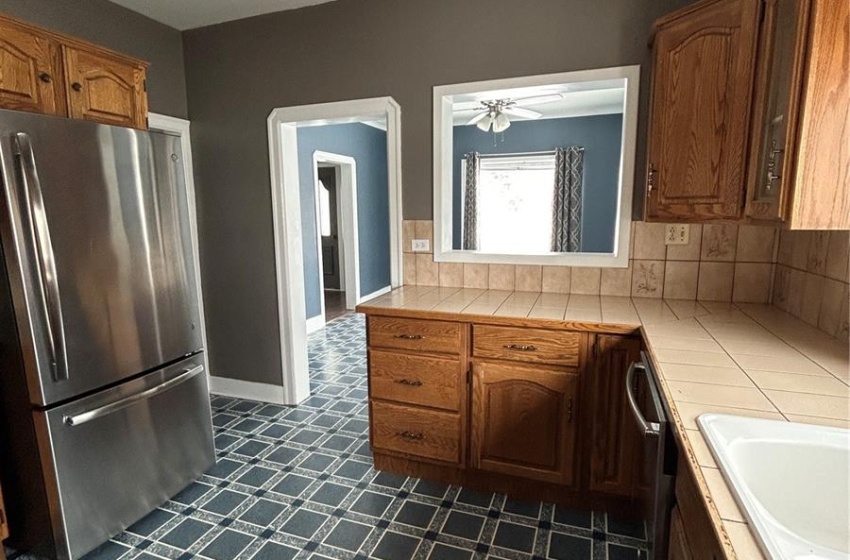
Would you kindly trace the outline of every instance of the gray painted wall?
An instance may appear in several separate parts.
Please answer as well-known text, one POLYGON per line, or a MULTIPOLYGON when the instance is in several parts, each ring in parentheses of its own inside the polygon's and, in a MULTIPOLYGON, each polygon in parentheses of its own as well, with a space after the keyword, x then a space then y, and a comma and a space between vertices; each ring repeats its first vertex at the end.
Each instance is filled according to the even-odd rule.
POLYGON ((606 115, 531 121, 515 121, 503 135, 498 135, 495 144, 493 134, 483 132, 474 126, 455 126, 453 132, 453 245, 457 250, 461 244, 461 219, 462 183, 461 162, 465 153, 476 151, 483 154, 515 153, 553 150, 559 147, 578 146, 584 147, 584 177, 582 207, 582 252, 613 252, 616 224, 622 132, 622 114, 606 115))
MULTIPOLYGON (((641 106, 647 105, 649 51, 647 45, 652 21, 683 3, 676 0, 538 0, 532 4, 515 0, 466 1, 450 0, 341 0, 317 6, 257 17, 184 32, 184 39, 190 114, 193 126, 203 274, 212 373, 260 382, 280 383, 280 360, 266 120, 272 108, 389 95, 402 107, 402 130, 404 218, 429 219, 432 214, 432 89, 434 85, 630 64, 643 64, 641 106)), ((637 177, 643 176, 643 147, 639 144, 637 177)), ((638 138, 642 141, 646 118, 643 110, 638 138)))
MULTIPOLYGON (((318 150, 355 158, 356 165, 358 231, 359 235, 360 281, 360 295, 366 295, 390 285, 390 253, 388 184, 386 132, 360 123, 298 128, 298 160, 301 191, 301 209, 305 290, 307 318, 318 316, 321 312, 320 287, 321 264, 318 254, 318 247, 313 168, 313 153, 318 150)), ((344 287, 344 276, 340 283, 344 287)))
POLYGON ((149 109, 153 112, 184 118, 188 116, 182 37, 179 31, 125 8, 104 0, 0 0, 0 12, 58 32, 65 33, 150 62, 148 73, 148 87, 149 109))

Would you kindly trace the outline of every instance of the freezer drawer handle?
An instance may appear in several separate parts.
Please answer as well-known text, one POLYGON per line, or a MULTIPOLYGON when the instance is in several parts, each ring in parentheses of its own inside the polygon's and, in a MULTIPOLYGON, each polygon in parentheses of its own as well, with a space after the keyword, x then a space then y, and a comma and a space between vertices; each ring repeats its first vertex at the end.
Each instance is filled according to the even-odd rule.
POLYGON ((635 418, 644 436, 651 435, 660 435, 661 425, 655 422, 647 422, 640 410, 634 392, 634 379, 635 371, 639 370, 646 374, 644 363, 634 362, 629 366, 626 377, 626 392, 629 404, 635 418))
POLYGON ((68 379, 67 355, 60 294, 57 277, 56 265, 37 168, 30 138, 25 132, 15 134, 14 141, 15 150, 20 159, 22 175, 25 183, 24 200, 33 225, 35 245, 38 253, 35 263, 39 276, 43 307, 46 315, 45 328, 54 382, 68 379))
POLYGON ((72 427, 81 425, 125 408, 141 400, 148 399, 166 391, 194 377, 205 370, 203 365, 199 365, 186 370, 177 376, 156 386, 100 407, 84 412, 70 416, 65 416, 64 419, 65 424, 72 427))

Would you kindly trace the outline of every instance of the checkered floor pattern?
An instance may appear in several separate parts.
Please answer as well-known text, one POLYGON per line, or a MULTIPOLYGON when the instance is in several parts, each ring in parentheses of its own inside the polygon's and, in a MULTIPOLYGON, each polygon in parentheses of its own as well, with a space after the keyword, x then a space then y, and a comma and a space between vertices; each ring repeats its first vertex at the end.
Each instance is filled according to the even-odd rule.
POLYGON ((519 502, 498 494, 484 494, 457 487, 373 471, 368 442, 368 416, 364 319, 358 315, 346 315, 329 323, 325 329, 310 336, 309 347, 312 397, 295 408, 215 396, 212 401, 218 464, 174 498, 87 557, 98 560, 131 559, 290 560, 346 559, 423 560, 487 559, 624 560, 638 558, 644 544, 642 527, 619 521, 603 513, 574 511, 550 504, 519 502))

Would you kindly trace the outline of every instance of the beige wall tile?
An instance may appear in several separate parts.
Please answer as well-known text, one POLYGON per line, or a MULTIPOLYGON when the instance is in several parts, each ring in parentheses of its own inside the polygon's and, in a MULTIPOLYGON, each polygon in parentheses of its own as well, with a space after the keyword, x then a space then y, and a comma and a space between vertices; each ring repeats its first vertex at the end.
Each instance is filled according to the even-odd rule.
POLYGON ((811 233, 811 238, 806 267, 807 271, 820 275, 824 275, 826 266, 827 256, 827 251, 829 242, 830 232, 826 231, 817 231, 811 233))
POLYGON ((415 221, 411 220, 403 220, 402 225, 402 232, 403 252, 408 253, 412 252, 412 239, 414 239, 415 233, 415 221))
POLYGON ((701 261, 715 261, 730 262, 735 260, 738 232, 738 226, 726 224, 711 224, 703 226, 703 231, 701 251, 701 261))
POLYGON ((489 284, 489 265, 476 263, 465 263, 463 266, 463 286, 466 288, 478 288, 487 289, 489 284))
POLYGON ((439 268, 438 263, 433 262, 433 255, 429 254, 416 254, 416 285, 435 286, 439 285, 439 268))
POLYGON ((806 278, 806 273, 793 267, 790 271, 790 278, 788 286, 788 296, 785 310, 794 316, 799 317, 802 311, 803 301, 803 296, 805 288, 806 278))
POLYGON ((790 289, 790 277, 791 269, 783 265, 777 265, 776 272, 773 283, 773 292, 772 301, 773 305, 783 310, 787 310, 788 304, 788 300, 790 289))
POLYGON ((696 298, 698 281, 699 266, 700 262, 671 261, 667 261, 665 271, 663 297, 669 299, 687 299, 691 300, 696 298))
POLYGON ((732 301, 736 302, 757 303, 767 303, 770 297, 771 279, 771 271, 772 265, 768 263, 742 263, 740 262, 735 264, 732 301))
POLYGON ((634 229, 634 241, 632 259, 661 260, 665 259, 666 253, 666 247, 664 241, 664 230, 665 224, 644 222, 636 222, 634 229))
POLYGON ((805 284, 801 311, 799 318, 808 323, 815 326, 818 324, 818 317, 820 310, 824 277, 810 273, 806 273, 805 284))
POLYGON ((428 239, 429 241, 430 252, 433 252, 433 221, 429 220, 415 220, 414 231, 415 239, 428 239))
POLYGON ((404 285, 414 285, 417 283, 416 278, 416 256, 412 254, 403 254, 403 281, 404 285))
POLYGON ((603 268, 601 271, 600 294, 610 296, 630 296, 631 292, 632 278, 632 268, 630 266, 626 268, 603 268))
POLYGON ((633 273, 632 276, 632 289, 631 293, 632 297, 653 298, 661 298, 663 294, 665 261, 636 260, 632 262, 633 273))
POLYGON ((539 265, 517 265, 515 273, 515 289, 519 291, 526 291, 537 292, 542 290, 542 267, 539 265))
POLYGON ((745 225, 739 227, 736 257, 736 261, 741 262, 752 262, 769 263, 773 261, 774 253, 774 248, 777 242, 779 229, 772 227, 745 225))
POLYGON ((571 281, 571 267, 542 266, 542 289, 544 292, 563 293, 570 293, 571 281))
POLYGON ((848 297, 848 292, 846 288, 843 300, 842 310, 840 314, 838 330, 836 337, 840 340, 847 341, 850 339, 850 297, 848 297))
POLYGON ((489 267, 489 281, 488 285, 490 289, 503 290, 515 290, 515 265, 491 264, 489 267))
POLYGON ((442 287, 463 287, 463 263, 445 263, 439 263, 439 285, 442 287))
POLYGON ((779 237, 779 246, 777 254, 777 262, 790 267, 792 263, 793 245, 793 238, 794 232, 787 230, 780 230, 779 237))
POLYGON ((811 232, 807 231, 795 231, 791 236, 791 259, 790 266, 802 270, 806 268, 811 240, 811 232))
POLYGON ((601 284, 601 269, 594 267, 573 267, 571 275, 571 293, 580 294, 599 295, 601 284))
POLYGON ((850 231, 832 231, 830 235, 825 268, 825 275, 830 278, 837 280, 850 281, 847 276, 848 270, 848 260, 850 257, 850 231))
POLYGON ((700 267, 697 295, 697 299, 711 301, 731 301, 733 288, 734 268, 734 263, 716 262, 701 262, 700 267))
POLYGON ((703 228, 702 224, 691 224, 687 226, 690 228, 689 237, 689 243, 684 245, 668 245, 666 252, 666 260, 699 261, 700 257, 701 244, 703 228))

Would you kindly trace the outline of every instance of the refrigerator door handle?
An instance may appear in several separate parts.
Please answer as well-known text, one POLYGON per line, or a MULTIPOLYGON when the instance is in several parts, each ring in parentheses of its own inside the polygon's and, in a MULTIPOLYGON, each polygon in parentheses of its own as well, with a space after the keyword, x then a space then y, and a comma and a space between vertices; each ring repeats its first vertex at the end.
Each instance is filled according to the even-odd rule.
POLYGON ((160 384, 105 405, 86 411, 72 415, 65 416, 63 420, 65 424, 71 427, 79 426, 86 423, 126 408, 141 400, 149 399, 174 387, 194 377, 204 371, 204 365, 199 365, 184 371, 173 378, 160 384))
POLYGON ((37 255, 35 262, 38 274, 42 304, 46 316, 45 327, 53 378, 56 382, 68 379, 67 355, 61 303, 55 260, 40 183, 37 171, 34 154, 29 136, 25 133, 19 132, 13 138, 13 146, 19 159, 24 185, 23 199, 33 225, 33 234, 37 255))

